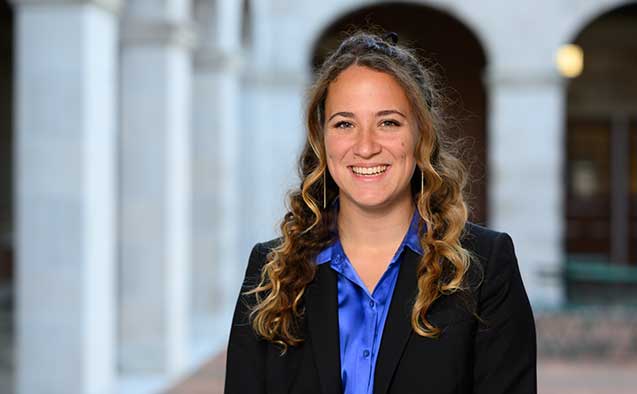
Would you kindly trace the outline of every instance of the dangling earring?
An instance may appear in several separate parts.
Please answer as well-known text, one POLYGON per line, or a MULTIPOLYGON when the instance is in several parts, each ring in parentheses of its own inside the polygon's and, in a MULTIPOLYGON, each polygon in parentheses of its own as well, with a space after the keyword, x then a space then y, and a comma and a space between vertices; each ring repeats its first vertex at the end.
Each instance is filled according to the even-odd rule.
POLYGON ((323 208, 326 209, 326 172, 327 170, 325 168, 323 175, 323 208))
POLYGON ((424 173, 421 168, 420 170, 421 172, 421 195, 423 195, 424 191, 424 173))

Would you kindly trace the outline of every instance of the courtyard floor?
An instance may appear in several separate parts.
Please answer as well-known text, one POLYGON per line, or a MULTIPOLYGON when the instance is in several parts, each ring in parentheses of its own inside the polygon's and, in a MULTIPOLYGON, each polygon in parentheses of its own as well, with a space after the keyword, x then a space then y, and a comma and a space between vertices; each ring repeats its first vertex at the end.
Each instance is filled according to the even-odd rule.
MULTIPOLYGON (((617 361, 609 362, 597 362, 593 360, 584 360, 570 361, 555 359, 539 359, 538 364, 538 394, 633 394, 637 392, 637 360, 621 362, 617 361)), ((200 370, 166 393, 168 394, 222 394, 223 388, 225 354, 220 354, 207 362, 200 370)))

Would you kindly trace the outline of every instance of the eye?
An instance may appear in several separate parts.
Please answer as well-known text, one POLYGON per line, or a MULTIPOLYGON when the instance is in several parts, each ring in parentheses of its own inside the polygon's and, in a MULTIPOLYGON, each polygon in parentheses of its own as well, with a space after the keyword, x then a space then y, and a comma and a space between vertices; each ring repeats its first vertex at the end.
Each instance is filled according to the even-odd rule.
POLYGON ((352 123, 347 121, 340 121, 336 123, 335 123, 333 127, 335 128, 344 129, 353 127, 352 123))
POLYGON ((383 120, 380 125, 383 127, 398 127, 401 125, 400 122, 397 121, 392 119, 386 119, 388 120, 383 120))

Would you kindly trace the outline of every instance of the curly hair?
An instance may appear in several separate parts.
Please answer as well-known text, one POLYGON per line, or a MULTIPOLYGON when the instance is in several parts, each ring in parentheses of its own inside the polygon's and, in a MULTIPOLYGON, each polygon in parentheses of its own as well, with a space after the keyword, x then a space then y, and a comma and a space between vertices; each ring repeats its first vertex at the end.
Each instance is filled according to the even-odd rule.
POLYGON ((406 93, 415 116, 418 138, 414 154, 417 166, 411 180, 412 195, 420 217, 419 226, 426 225, 427 230, 420 239, 424 253, 417 267, 417 280, 418 292, 413 303, 410 325, 417 334, 426 337, 437 337, 441 331, 427 319, 427 312, 437 298, 465 289, 464 279, 472 259, 471 253, 462 247, 460 240, 468 215, 468 208, 463 195, 467 180, 466 169, 454 152, 444 133, 445 124, 442 109, 444 101, 432 72, 419 59, 413 50, 371 33, 359 32, 349 36, 322 64, 308 93, 306 112, 306 142, 299 160, 300 187, 288 193, 287 210, 280 227, 282 239, 279 245, 271 250, 262 269, 260 283, 246 294, 255 294, 256 304, 251 307, 251 323, 254 331, 265 340, 280 344, 285 352, 288 346, 296 346, 302 342, 299 328, 304 316, 303 296, 306 288, 313 280, 317 269, 314 261, 318 253, 334 241, 331 229, 336 218, 329 205, 338 195, 338 188, 327 170, 324 140, 325 102, 329 85, 339 74, 352 65, 362 66, 391 75, 399 83, 406 93), (329 207, 323 209, 323 198, 327 199, 329 207))

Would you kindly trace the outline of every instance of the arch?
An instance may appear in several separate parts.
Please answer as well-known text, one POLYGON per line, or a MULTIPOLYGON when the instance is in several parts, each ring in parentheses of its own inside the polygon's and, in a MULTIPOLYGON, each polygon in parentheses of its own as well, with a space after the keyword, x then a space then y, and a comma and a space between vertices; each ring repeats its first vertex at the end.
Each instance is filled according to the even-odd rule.
POLYGON ((335 20, 324 28, 312 47, 311 65, 316 68, 343 37, 342 30, 350 30, 351 26, 360 27, 370 23, 385 30, 398 32, 400 40, 418 49, 420 55, 428 60, 432 60, 438 74, 442 74, 444 85, 452 88, 445 94, 452 100, 448 108, 452 119, 459 122, 446 130, 453 139, 465 139, 468 143, 466 152, 461 152, 464 160, 470 171, 469 202, 473 209, 470 219, 475 222, 486 223, 487 215, 486 162, 486 93, 482 79, 487 60, 484 48, 473 32, 459 20, 446 11, 420 4, 405 2, 398 3, 381 3, 355 9, 335 20), (437 37, 433 41, 430 37, 437 37))
POLYGON ((309 26, 307 45, 305 47, 308 52, 304 56, 305 59, 310 59, 317 45, 323 35, 326 29, 336 21, 340 20, 345 17, 360 10, 378 6, 407 6, 422 7, 437 11, 455 19, 469 30, 473 36, 477 39, 483 49, 485 57, 489 59, 492 52, 485 34, 480 27, 479 21, 472 19, 470 12, 455 1, 441 0, 422 0, 400 1, 383 1, 372 4, 365 0, 338 1, 334 7, 325 8, 325 12, 319 14, 314 17, 313 24, 309 26))
MULTIPOLYGON (((604 11, 579 30, 571 41, 584 49, 584 69, 582 74, 568 84, 566 106, 566 167, 565 200, 567 229, 564 242, 570 265, 579 270, 598 264, 599 271, 611 275, 618 266, 637 271, 637 109, 637 92, 634 88, 634 70, 637 66, 637 47, 633 38, 637 33, 637 3, 631 2, 604 11)), ((599 299, 621 300, 627 294, 621 283, 612 281, 601 285, 599 277, 591 276, 585 281, 577 277, 569 277, 567 283, 570 298, 576 302, 595 293, 599 299)))
MULTIPOLYGON (((383 11, 390 10, 396 10, 395 13, 404 13, 408 17, 414 17, 408 13, 413 10, 417 15, 421 14, 425 11, 432 14, 433 19, 445 19, 455 24, 455 26, 464 36, 464 38, 472 41, 472 46, 477 49, 479 53, 475 53, 480 57, 481 62, 486 63, 487 55, 482 42, 472 29, 459 19, 453 14, 437 7, 431 7, 418 3, 401 2, 393 3, 386 2, 362 7, 353 8, 349 12, 342 14, 328 25, 324 26, 322 31, 319 35, 315 37, 311 47, 311 53, 314 54, 319 50, 320 43, 331 33, 334 27, 342 26, 349 21, 361 16, 366 18, 372 16, 370 20, 373 23, 378 23, 379 16, 370 14, 377 11, 380 15, 383 11)), ((387 18, 381 17, 381 25, 387 25, 387 18)), ((410 24, 402 19, 400 24, 410 24)), ((444 43, 444 41, 438 39, 432 42, 439 42, 444 43)), ((423 30, 422 27, 417 30, 423 30)), ((430 25, 425 28, 430 28, 430 25)))
POLYGON ((590 8, 586 7, 578 8, 579 13, 573 13, 571 23, 565 23, 566 29, 563 34, 564 39, 561 42, 573 42, 581 32, 597 20, 614 11, 625 6, 635 5, 635 0, 605 0, 607 1, 591 2, 590 4, 590 8))

